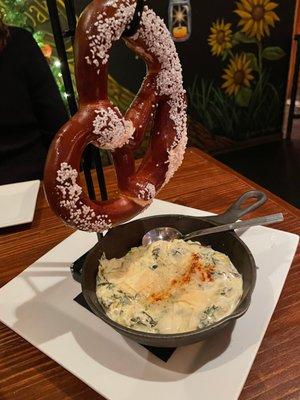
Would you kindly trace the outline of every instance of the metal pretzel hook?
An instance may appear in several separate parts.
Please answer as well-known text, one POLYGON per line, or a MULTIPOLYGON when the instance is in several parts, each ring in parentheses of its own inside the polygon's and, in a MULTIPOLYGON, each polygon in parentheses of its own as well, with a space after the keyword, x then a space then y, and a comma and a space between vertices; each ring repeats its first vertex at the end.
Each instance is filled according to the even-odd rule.
POLYGON ((145 0, 137 0, 136 8, 131 22, 130 23, 123 33, 122 36, 127 37, 133 36, 136 33, 140 26, 140 23, 143 10, 145 4, 145 0))

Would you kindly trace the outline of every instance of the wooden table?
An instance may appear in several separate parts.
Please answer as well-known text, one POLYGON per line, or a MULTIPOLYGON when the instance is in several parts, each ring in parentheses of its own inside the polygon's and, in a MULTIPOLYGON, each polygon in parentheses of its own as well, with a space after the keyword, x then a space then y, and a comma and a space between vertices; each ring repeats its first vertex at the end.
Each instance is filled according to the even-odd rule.
MULTIPOLYGON (((276 309, 239 400, 253 399, 266 400, 300 400, 300 329, 299 325, 300 285, 299 275, 300 257, 300 250, 298 250, 276 309)), ((29 400, 43 399, 52 400, 77 399, 102 399, 102 397, 1 323, 0 328, 0 399, 29 400)), ((222 211, 244 192, 258 186, 196 149, 191 148, 187 151, 184 163, 173 179, 159 194, 159 198, 188 206, 218 213, 222 211)), ((1 287, 41 256, 72 233, 71 229, 65 227, 57 218, 48 207, 42 191, 40 189, 34 223, 29 227, 13 228, 0 231, 0 252, 1 256, 0 275, 1 287)), ((274 227, 299 234, 300 230, 300 211, 268 192, 269 199, 263 207, 251 215, 251 217, 270 213, 283 212, 286 220, 274 227)), ((116 188, 113 169, 107 167, 106 174, 108 192, 112 193, 116 188)))

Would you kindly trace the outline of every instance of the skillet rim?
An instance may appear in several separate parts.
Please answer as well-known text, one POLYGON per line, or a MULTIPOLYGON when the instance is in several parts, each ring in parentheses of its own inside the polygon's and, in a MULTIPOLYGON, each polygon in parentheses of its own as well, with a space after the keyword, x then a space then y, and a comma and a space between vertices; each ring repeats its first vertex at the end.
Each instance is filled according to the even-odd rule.
MULTIPOLYGON (((114 321, 108 317, 103 308, 99 302, 99 309, 95 307, 95 304, 90 300, 89 295, 90 289, 85 288, 85 273, 86 265, 90 264, 89 260, 96 257, 95 255, 99 250, 99 246, 101 246, 101 238, 89 252, 84 263, 82 270, 81 288, 85 299, 93 313, 119 333, 131 338, 135 341, 142 343, 145 339, 151 341, 151 345, 155 346, 154 341, 169 341, 188 339, 194 339, 199 336, 199 342, 207 336, 224 327, 231 321, 233 321, 241 317, 248 309, 251 302, 251 298, 256 282, 257 277, 255 260, 249 248, 237 235, 234 231, 222 232, 227 235, 231 235, 245 250, 250 262, 252 279, 244 298, 242 301, 231 314, 223 318, 215 323, 203 328, 181 333, 170 334, 152 333, 135 330, 124 326, 114 321)), ((214 215, 202 217, 180 214, 162 214, 160 215, 155 215, 143 218, 139 218, 117 226, 112 229, 115 230, 124 225, 129 225, 138 221, 142 221, 152 219, 159 217, 181 217, 202 220, 214 226, 218 226, 219 224, 209 219, 214 217, 214 215)), ((97 256, 99 261, 102 253, 97 256)))

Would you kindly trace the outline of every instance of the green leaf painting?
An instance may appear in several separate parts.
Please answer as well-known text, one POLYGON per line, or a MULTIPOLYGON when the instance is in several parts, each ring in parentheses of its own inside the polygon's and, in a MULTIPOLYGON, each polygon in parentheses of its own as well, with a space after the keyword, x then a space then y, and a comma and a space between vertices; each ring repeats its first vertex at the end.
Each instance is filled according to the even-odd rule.
POLYGON ((274 61, 279 60, 285 56, 285 52, 279 47, 267 47, 263 50, 262 55, 262 57, 267 60, 274 61))
POLYGON ((256 42, 255 38, 247 36, 246 34, 240 31, 237 31, 233 36, 233 40, 235 40, 237 44, 240 43, 254 43, 256 42))
POLYGON ((245 53, 247 57, 251 62, 250 63, 252 69, 257 72, 259 71, 258 62, 257 56, 253 53, 248 52, 246 53, 245 53))
POLYGON ((251 98, 252 92, 252 90, 248 88, 244 87, 242 87, 237 93, 235 97, 235 100, 238 105, 242 107, 248 107, 251 98))

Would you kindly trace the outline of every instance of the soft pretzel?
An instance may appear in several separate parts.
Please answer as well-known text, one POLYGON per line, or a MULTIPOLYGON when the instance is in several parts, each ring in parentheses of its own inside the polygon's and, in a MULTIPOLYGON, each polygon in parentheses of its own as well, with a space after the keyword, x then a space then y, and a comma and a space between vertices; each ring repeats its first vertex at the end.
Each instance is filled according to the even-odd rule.
POLYGON ((139 28, 133 36, 124 38, 126 45, 145 61, 147 66, 147 73, 139 92, 124 117, 109 100, 107 94, 107 70, 110 50, 113 43, 121 38, 122 34, 133 18, 136 6, 136 0, 94 0, 85 10, 79 19, 75 40, 76 79, 79 98, 79 110, 59 131, 50 147, 45 168, 44 187, 49 204, 59 217, 67 224, 80 230, 100 232, 131 218, 139 213, 150 204, 157 193, 169 180, 182 162, 187 141, 186 122, 186 98, 182 83, 182 70, 175 46, 163 21, 148 7, 143 8, 139 28), (92 201, 83 190, 79 180, 80 162, 83 151, 89 143, 112 152, 118 183, 118 193, 115 198, 104 201, 92 201), (149 146, 140 166, 135 169, 134 152, 140 145, 147 126, 153 118, 153 125, 149 146))

